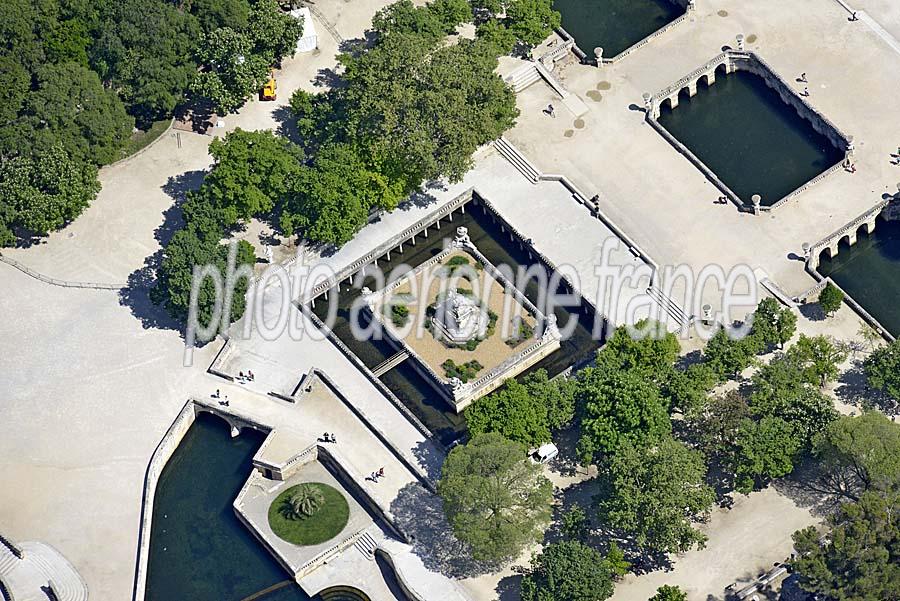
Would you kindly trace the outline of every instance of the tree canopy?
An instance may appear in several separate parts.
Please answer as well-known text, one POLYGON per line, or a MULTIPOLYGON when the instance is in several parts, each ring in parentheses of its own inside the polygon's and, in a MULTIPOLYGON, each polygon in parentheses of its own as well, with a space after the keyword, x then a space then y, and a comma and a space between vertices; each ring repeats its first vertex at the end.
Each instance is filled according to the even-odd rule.
POLYGON ((857 500, 862 492, 869 490, 886 490, 900 486, 900 426, 878 412, 872 411, 857 417, 845 416, 833 422, 814 439, 814 453, 822 464, 825 471, 824 483, 827 491, 851 500, 857 500))
POLYGON ((552 441, 552 431, 560 428, 570 422, 574 415, 574 381, 567 378, 549 379, 545 370, 541 369, 526 376, 521 383, 514 379, 508 380, 502 389, 476 400, 465 412, 469 432, 473 435, 493 431, 529 447, 552 441))
POLYGON ((542 552, 533 558, 530 572, 522 579, 522 601, 603 601, 613 594, 613 576, 607 561, 595 550, 577 541, 563 541, 546 546, 542 552))
POLYGON ((830 531, 823 544, 820 533, 813 526, 795 533, 794 540, 798 555, 793 565, 794 572, 798 575, 800 587, 810 592, 818 593, 836 601, 859 601, 900 599, 900 493, 895 491, 864 492, 857 502, 847 503, 828 519, 830 531))
POLYGON ((437 490, 443 500, 444 510, 457 538, 470 545, 473 557, 480 560, 500 560, 516 555, 527 545, 536 541, 549 519, 553 485, 541 474, 541 467, 527 460, 524 448, 518 443, 508 440, 498 433, 486 433, 474 437, 465 445, 456 446, 446 458, 437 490))
POLYGON ((678 586, 664 585, 657 589, 656 594, 647 601, 687 601, 687 595, 678 586))
POLYGON ((886 393, 896 400, 900 402, 900 341, 895 341, 888 345, 874 350, 864 362, 864 369, 869 382, 873 387, 886 393))
POLYGON ((696 545, 704 545, 706 537, 692 524, 707 519, 716 494, 705 482, 707 468, 702 454, 669 437, 665 437, 653 447, 637 447, 629 441, 624 442, 611 457, 603 463, 601 476, 602 492, 598 505, 601 520, 613 529, 632 536, 639 547, 653 552, 670 553, 684 552, 696 545))
POLYGON ((605 454, 614 453, 625 441, 639 447, 649 447, 671 432, 671 424, 667 411, 660 398, 658 388, 638 371, 608 371, 601 368, 586 368, 579 375, 576 391, 576 399, 583 412, 581 423, 581 438, 578 445, 579 454, 586 463, 605 454))

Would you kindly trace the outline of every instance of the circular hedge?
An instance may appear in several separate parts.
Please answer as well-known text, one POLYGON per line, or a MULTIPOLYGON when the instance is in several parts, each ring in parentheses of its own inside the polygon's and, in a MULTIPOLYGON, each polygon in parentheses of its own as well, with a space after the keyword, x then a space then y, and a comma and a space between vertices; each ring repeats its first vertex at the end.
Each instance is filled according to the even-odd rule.
POLYGON ((349 505, 343 494, 332 486, 317 482, 310 482, 289 487, 280 493, 269 507, 268 514, 269 526, 278 537, 288 542, 298 545, 316 545, 327 541, 337 536, 345 527, 349 518, 349 505), (293 509, 292 501, 305 487, 307 495, 319 500, 318 507, 307 515, 293 509))

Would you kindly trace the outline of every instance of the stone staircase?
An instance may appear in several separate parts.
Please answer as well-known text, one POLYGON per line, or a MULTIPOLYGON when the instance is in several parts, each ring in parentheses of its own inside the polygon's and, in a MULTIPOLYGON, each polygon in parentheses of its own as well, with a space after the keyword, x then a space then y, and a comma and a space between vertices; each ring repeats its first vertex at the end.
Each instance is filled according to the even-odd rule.
POLYGON ((647 293, 663 310, 669 321, 677 325, 679 331, 683 330, 690 325, 691 319, 678 304, 654 285, 647 288, 647 293))
POLYGON ((11 572, 17 562, 20 561, 6 546, 0 544, 0 577, 11 572))
POLYGON ((533 83, 541 79, 541 75, 535 64, 529 62, 516 69, 506 76, 505 81, 510 86, 514 93, 518 93, 533 83))
POLYGON ((532 183, 535 184, 540 180, 541 172, 532 164, 508 141, 505 138, 501 137, 495 141, 494 145, 498 152, 505 158, 532 183))
POLYGON ((367 559, 374 560, 374 554, 378 545, 377 541, 373 538, 369 532, 364 532, 354 543, 354 545, 367 559))
POLYGON ((48 577, 48 582, 52 583, 52 588, 56 595, 59 601, 88 601, 88 591, 83 582, 73 570, 61 570, 58 565, 53 565, 45 558, 44 554, 33 553, 28 556, 35 566, 44 574, 48 577))

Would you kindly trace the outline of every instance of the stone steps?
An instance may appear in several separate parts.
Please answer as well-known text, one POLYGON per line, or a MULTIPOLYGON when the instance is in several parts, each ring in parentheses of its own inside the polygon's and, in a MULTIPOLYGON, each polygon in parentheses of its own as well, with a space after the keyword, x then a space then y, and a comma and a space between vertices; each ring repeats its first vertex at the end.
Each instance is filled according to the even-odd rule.
POLYGON ((374 560, 374 554, 378 545, 377 541, 373 538, 369 532, 364 532, 354 543, 354 545, 367 559, 374 560))
POLYGON ((510 143, 505 138, 501 137, 494 142, 495 147, 501 155, 505 158, 531 182, 535 184, 540 180, 541 172, 533 165, 510 143))
POLYGON ((514 93, 517 93, 539 80, 541 76, 534 63, 527 63, 518 68, 507 76, 505 82, 510 86, 514 93))
POLYGON ((17 562, 20 561, 11 551, 4 546, 0 545, 0 576, 10 573, 17 562))
POLYGON ((30 553, 28 558, 37 569, 47 577, 48 582, 52 582, 52 586, 58 597, 59 601, 88 601, 88 591, 82 580, 78 576, 73 570, 61 570, 58 565, 51 565, 43 555, 39 553, 30 553))
POLYGON ((647 294, 660 306, 668 317, 678 325, 679 329, 683 329, 688 326, 690 322, 690 318, 676 302, 666 295, 659 289, 655 286, 650 286, 647 290, 647 294))

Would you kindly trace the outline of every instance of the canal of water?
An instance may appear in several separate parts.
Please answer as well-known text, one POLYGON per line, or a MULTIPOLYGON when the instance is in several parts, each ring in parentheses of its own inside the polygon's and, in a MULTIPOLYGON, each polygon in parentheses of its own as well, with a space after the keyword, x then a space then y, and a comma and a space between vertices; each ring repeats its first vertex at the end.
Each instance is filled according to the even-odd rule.
MULTIPOLYGON (((390 261, 379 260, 379 267, 388 273, 397 266, 404 264, 414 267, 441 251, 447 239, 452 239, 458 226, 466 226, 470 238, 481 253, 495 266, 509 265, 516 274, 518 267, 539 264, 537 260, 529 258, 527 251, 519 248, 518 242, 512 242, 493 219, 489 209, 481 203, 470 202, 466 206, 466 214, 455 214, 453 221, 442 220, 439 230, 431 226, 427 240, 419 236, 415 246, 405 243, 403 253, 392 252, 390 261)), ((379 378, 443 444, 447 444, 459 438, 466 430, 464 416, 456 414, 436 390, 406 361, 379 378)), ((519 376, 523 376, 531 371, 543 368, 553 377, 574 365, 591 358, 600 344, 591 334, 596 314, 588 303, 582 302, 580 307, 568 310, 560 308, 555 311, 560 330, 572 319, 577 319, 574 335, 562 342, 561 348, 519 376)), ((331 329, 370 369, 393 355, 395 351, 388 342, 381 340, 356 340, 352 334, 350 309, 361 292, 362 285, 372 286, 371 279, 361 284, 354 279, 353 284, 341 284, 337 318, 331 329)), ((539 306, 539 285, 532 279, 524 292, 531 301, 539 306)), ((313 311, 324 321, 327 315, 327 302, 320 296, 313 311)), ((570 292, 561 286, 559 293, 570 292)))
MULTIPOLYGON (((238 519, 231 504, 252 470, 252 458, 265 438, 264 434, 245 428, 237 438, 231 438, 229 426, 219 418, 201 412, 164 468, 157 483, 154 503, 145 600, 150 601, 239 601, 290 577, 238 519)), ((310 601, 309 597, 295 583, 262 597, 257 601, 310 601)))
POLYGON ((594 48, 603 47, 603 57, 612 58, 684 14, 684 9, 669 0, 554 0, 554 8, 561 13, 563 28, 574 37, 577 45, 590 59, 594 58, 594 48))
POLYGON ((736 71, 726 76, 718 71, 714 85, 707 87, 702 79, 696 95, 689 99, 684 93, 679 99, 679 105, 673 110, 665 103, 658 121, 704 163, 745 203, 750 205, 753 194, 761 194, 763 206, 770 206, 808 181, 842 160, 844 154, 824 136, 820 134, 757 75, 744 71, 736 71))
POLYGON ((831 260, 825 254, 821 257, 818 272, 830 277, 893 335, 900 338, 900 221, 879 221, 872 235, 859 231, 856 245, 848 247, 842 244, 837 255, 831 260))

